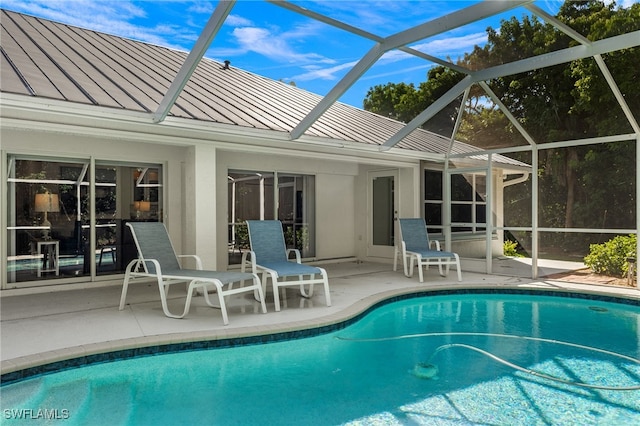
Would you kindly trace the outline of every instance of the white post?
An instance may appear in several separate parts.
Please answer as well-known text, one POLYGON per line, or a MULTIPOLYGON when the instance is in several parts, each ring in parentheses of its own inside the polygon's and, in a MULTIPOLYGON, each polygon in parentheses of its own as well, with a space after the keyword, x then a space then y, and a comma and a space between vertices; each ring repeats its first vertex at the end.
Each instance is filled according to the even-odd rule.
POLYGON ((637 241, 636 250, 636 287, 640 289, 640 268, 638 267, 638 263, 640 260, 640 194, 640 133, 637 133, 636 136, 636 237, 637 241))
POLYGON ((493 179, 492 164, 493 158, 491 153, 489 153, 485 180, 486 191, 485 210, 486 210, 485 215, 486 226, 485 230, 486 234, 486 270, 487 274, 492 274, 492 238, 494 225, 493 190, 493 179))
POLYGON ((532 147, 532 157, 531 161, 532 165, 532 172, 531 176, 532 180, 532 207, 532 237, 532 279, 538 279, 538 248, 539 244, 538 225, 538 176, 537 172, 538 168, 538 147, 536 143, 532 147))

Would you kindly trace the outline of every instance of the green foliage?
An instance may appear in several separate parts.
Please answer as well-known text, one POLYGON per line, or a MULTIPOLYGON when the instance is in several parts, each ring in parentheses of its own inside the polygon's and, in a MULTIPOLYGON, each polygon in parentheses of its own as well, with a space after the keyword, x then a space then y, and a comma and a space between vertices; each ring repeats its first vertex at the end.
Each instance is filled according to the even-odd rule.
MULTIPOLYGON (((458 72, 442 66, 436 66, 429 70, 426 81, 421 83, 417 89, 413 84, 399 83, 389 83, 375 86, 369 89, 363 102, 364 109, 389 118, 404 122, 410 121, 434 102, 462 79, 463 75, 458 72)), ((451 134, 453 121, 457 114, 457 108, 458 102, 453 102, 425 123, 422 128, 441 134, 451 134)))
MULTIPOLYGON (((636 196, 637 142, 633 137, 626 141, 555 148, 543 146, 547 142, 566 141, 633 133, 630 123, 602 72, 600 62, 590 57, 548 67, 492 79, 486 83, 539 147, 538 164, 532 164, 533 172, 538 172, 538 214, 540 226, 554 228, 632 229, 636 227, 636 196)), ((534 16, 501 20, 499 29, 487 28, 487 43, 466 54, 455 64, 470 70, 480 70, 576 46, 579 42, 534 16)), ((407 122, 423 111, 463 77, 456 71, 437 65, 429 71, 426 81, 417 86, 391 83, 371 89, 365 100, 365 109, 407 122)), ((555 18, 593 42, 624 33, 640 30, 640 3, 636 2, 626 8, 598 0, 578 1, 565 0, 555 18)), ((474 84, 471 89, 461 124, 454 138, 480 148, 488 148, 522 146, 528 144, 504 114, 479 86, 474 84)), ((640 92, 637 88, 640 77, 640 47, 632 47, 600 55, 617 84, 629 111, 637 117, 640 112, 640 92)), ((524 183, 505 190, 505 215, 514 218, 531 218, 531 184, 524 183)), ((559 233, 545 232, 541 237, 541 245, 560 248, 584 255, 590 243, 599 242, 592 234, 576 234, 569 240, 559 233)), ((424 124, 423 128, 450 137, 452 119, 457 117, 458 99, 424 124)), ((531 164, 531 158, 524 158, 523 162, 531 164)))
POLYGON ((250 244, 249 243, 248 227, 247 226, 246 221, 242 220, 241 218, 236 219, 235 231, 236 235, 235 234, 236 243, 239 248, 249 248, 250 244))
POLYGON ((288 248, 295 248, 303 252, 309 249, 309 238, 308 229, 306 226, 302 227, 295 232, 295 241, 294 236, 293 226, 287 226, 284 231, 285 241, 288 248))
POLYGON ((510 240, 505 240, 503 244, 503 252, 505 256, 514 257, 525 257, 517 251, 518 243, 510 240))
POLYGON ((637 259, 636 246, 637 248, 637 236, 633 234, 626 236, 618 236, 602 244, 590 244, 590 254, 584 258, 584 263, 596 273, 614 276, 623 276, 627 273, 628 267, 627 257, 633 257, 637 259))

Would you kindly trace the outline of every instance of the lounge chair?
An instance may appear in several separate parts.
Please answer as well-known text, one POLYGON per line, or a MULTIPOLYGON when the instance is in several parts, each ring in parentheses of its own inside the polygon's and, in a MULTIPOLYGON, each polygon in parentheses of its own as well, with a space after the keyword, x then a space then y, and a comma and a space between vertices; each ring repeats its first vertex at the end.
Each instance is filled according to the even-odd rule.
POLYGON ((302 264, 300 254, 297 249, 286 249, 282 225, 279 220, 248 220, 247 223, 251 250, 243 252, 242 265, 242 271, 249 265, 254 273, 262 272, 262 281, 263 291, 266 291, 268 277, 271 277, 273 287, 275 310, 280 312, 279 288, 287 286, 299 286, 302 296, 306 298, 312 297, 314 284, 323 284, 325 296, 327 306, 331 306, 330 293, 327 274, 323 268, 302 264), (295 261, 290 261, 288 255, 295 252, 295 261), (304 288, 305 284, 310 286, 308 292, 304 288), (298 279, 287 280, 291 277, 295 277, 298 279))
POLYGON ((127 266, 124 280, 119 309, 124 308, 129 282, 135 278, 153 278, 157 279, 163 311, 168 318, 182 318, 188 314, 193 293, 197 289, 202 289, 207 305, 218 308, 210 301, 208 292, 209 288, 216 288, 224 325, 228 325, 228 317, 224 297, 239 293, 253 291, 257 300, 261 303, 262 312, 266 314, 266 306, 259 278, 256 274, 240 272, 221 272, 202 269, 201 259, 195 255, 176 255, 164 224, 160 222, 136 222, 125 224, 130 228, 138 253, 138 258, 131 261, 127 266), (169 310, 167 304, 168 289, 171 284, 189 282, 184 312, 180 315, 172 314, 169 310), (188 257, 195 259, 197 269, 186 269, 182 268, 178 259, 188 257), (252 285, 244 287, 244 281, 253 281, 252 285), (241 286, 237 288, 232 288, 235 282, 241 282, 241 286))
POLYGON ((405 276, 409 277, 413 277, 414 261, 417 263, 420 283, 424 281, 422 267, 428 268, 431 265, 438 265, 440 276, 447 276, 450 265, 455 265, 457 270, 458 281, 462 281, 460 262, 458 254, 456 253, 441 251, 439 241, 433 241, 435 248, 433 250, 428 234, 425 222, 422 218, 399 218, 400 238, 400 249, 397 245, 395 248, 393 271, 397 270, 397 257, 401 254, 405 276), (446 265, 446 272, 443 273, 442 265, 446 265))

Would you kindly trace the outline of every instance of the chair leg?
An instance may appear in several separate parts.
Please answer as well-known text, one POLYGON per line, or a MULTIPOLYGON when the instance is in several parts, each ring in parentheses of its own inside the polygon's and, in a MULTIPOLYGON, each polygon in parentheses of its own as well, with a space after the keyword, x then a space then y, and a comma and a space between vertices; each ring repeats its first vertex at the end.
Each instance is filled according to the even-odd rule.
POLYGON ((456 267, 458 280, 460 282, 462 281, 461 268, 459 256, 458 254, 454 254, 456 263, 456 267))
POLYGON ((404 275, 407 277, 409 277, 413 275, 413 264, 412 259, 413 258, 409 259, 411 264, 411 272, 409 272, 408 267, 407 258, 409 257, 405 254, 402 254, 403 267, 404 271, 404 275))
POLYGON ((224 297, 221 286, 216 285, 217 288, 218 286, 218 297, 222 316, 223 320, 223 325, 228 325, 228 316, 225 302, 224 297))
MULTIPOLYGON (((300 291, 302 296, 306 298, 311 298, 313 295, 314 288, 314 284, 309 284, 309 289, 308 293, 306 292, 304 288, 304 284, 300 284, 300 291)), ((298 276, 299 281, 303 281, 304 280, 304 276, 300 275, 302 276, 298 276)), ((315 273, 314 275, 310 275, 310 279, 315 279, 315 273)))
POLYGON ((325 295, 326 304, 328 307, 331 306, 330 290, 329 288, 328 277, 326 271, 323 269, 321 269, 321 274, 322 276, 325 295))
POLYGON ((262 284, 257 276, 257 275, 254 274, 253 283, 254 289, 255 287, 254 294, 254 298, 256 293, 258 294, 261 305, 262 313, 266 313, 267 312, 264 294, 262 287, 262 284))
POLYGON ((125 305, 127 292, 128 292, 128 286, 130 278, 130 272, 127 270, 123 284, 119 307, 119 310, 123 310, 125 305))
MULTIPOLYGON (((168 286, 164 285, 162 278, 158 275, 157 281, 160 294, 162 307, 164 312, 165 316, 178 319, 182 318, 185 314, 181 316, 175 315, 170 312, 168 308, 167 298, 168 290, 168 286)), ((188 301, 190 302, 192 291, 191 285, 189 285, 187 296, 188 301)))
MULTIPOLYGON (((258 276, 254 271, 254 276, 258 278, 255 278, 254 279, 254 299, 258 301, 263 300, 265 296, 266 292, 266 273, 263 273, 263 277, 261 280, 258 276), (255 285, 255 280, 257 279, 258 285, 255 285)), ((243 284, 244 286, 244 281, 243 284)))
MULTIPOLYGON (((424 282, 423 269, 423 262, 421 258, 416 256, 416 260, 418 268, 419 280, 420 284, 424 282)), ((412 263, 413 266, 413 261, 412 263)), ((412 259, 413 260, 413 256, 412 259)))
MULTIPOLYGON (((415 256, 411 255, 412 256, 406 256, 405 259, 405 276, 410 277, 412 277, 414 272, 414 262, 415 256), (409 259, 409 265, 407 270, 406 261, 406 257, 410 258, 409 259)), ((418 268, 422 267, 421 266, 419 260, 418 261, 418 268)))
POLYGON ((394 246, 394 255, 393 270, 394 272, 397 271, 397 261, 398 255, 399 250, 398 250, 397 246, 394 246))
MULTIPOLYGON (((280 299, 279 292, 278 279, 275 273, 269 273, 269 274, 271 278, 272 282, 275 311, 280 311, 280 299)), ((263 282, 266 283, 266 278, 267 272, 264 273, 265 278, 263 278, 263 282)))
POLYGON ((261 282, 263 293, 264 291, 266 295, 266 291, 268 287, 268 283, 269 273, 266 271, 265 270, 262 274, 262 278, 261 282))
MULTIPOLYGON (((205 300, 206 304, 211 307, 222 310, 221 311, 224 325, 228 325, 228 317, 224 298, 225 294, 223 290, 223 284, 218 281, 202 283, 198 286, 203 289, 203 293, 205 300), (218 298, 219 302, 219 306, 214 305, 209 298, 208 285, 215 285, 218 298)), ((184 315, 187 315, 190 305, 191 297, 188 297, 184 315)), ((194 279, 190 285, 190 289, 192 285, 196 286, 194 279)), ((231 286, 228 290, 232 290, 231 286)))
POLYGON ((437 260, 438 264, 438 268, 440 276, 445 277, 448 273, 448 269, 449 267, 447 263, 446 269, 447 273, 443 273, 443 269, 442 268, 443 266, 443 262, 441 258, 440 258, 437 260))
POLYGON ((124 277, 123 285, 120 302, 119 306, 119 310, 123 310, 125 305, 129 282, 131 277, 131 273, 134 267, 134 265, 138 263, 138 259, 133 259, 128 265, 126 269, 125 279, 124 277))

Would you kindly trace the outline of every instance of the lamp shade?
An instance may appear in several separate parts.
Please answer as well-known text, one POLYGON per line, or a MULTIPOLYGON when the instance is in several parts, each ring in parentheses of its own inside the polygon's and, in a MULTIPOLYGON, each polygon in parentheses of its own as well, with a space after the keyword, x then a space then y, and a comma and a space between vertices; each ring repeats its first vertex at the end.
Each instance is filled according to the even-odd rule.
POLYGON ((58 194, 44 193, 42 194, 35 194, 35 212, 60 212, 59 198, 58 194))
POLYGON ((136 201, 134 202, 134 206, 135 210, 143 212, 147 212, 150 211, 151 203, 150 201, 146 201, 142 200, 140 201, 136 201))

